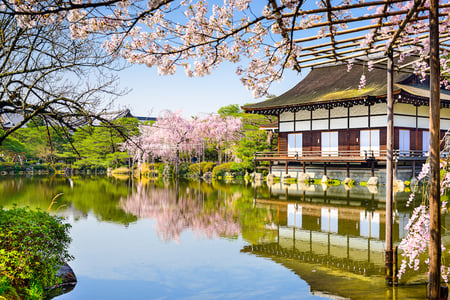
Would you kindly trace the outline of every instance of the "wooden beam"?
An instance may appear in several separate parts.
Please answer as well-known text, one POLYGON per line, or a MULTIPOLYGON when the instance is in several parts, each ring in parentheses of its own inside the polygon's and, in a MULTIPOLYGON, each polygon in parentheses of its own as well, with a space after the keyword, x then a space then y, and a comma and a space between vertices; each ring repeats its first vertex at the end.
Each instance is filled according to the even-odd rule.
POLYGON ((337 57, 335 48, 336 44, 335 38, 333 32, 334 32, 333 27, 333 22, 335 22, 331 19, 333 18, 332 11, 332 6, 330 0, 326 0, 327 18, 329 22, 329 31, 331 34, 330 38, 332 45, 331 44, 332 49, 332 53, 336 59, 336 57, 337 57))
MULTIPOLYGON (((394 11, 376 14, 371 14, 352 18, 338 19, 331 21, 329 20, 325 22, 321 22, 315 23, 309 26, 297 26, 292 29, 296 31, 302 30, 334 25, 343 24, 348 24, 348 23, 364 21, 371 20, 378 18, 386 18, 394 16, 405 15, 405 19, 410 13, 411 15, 406 22, 403 26, 404 26, 412 19, 412 15, 418 11, 428 11, 428 7, 413 7, 413 9, 394 11)), ((450 7, 449 3, 441 4, 441 8, 446 8, 450 7)), ((419 2, 419 6, 422 2, 422 0, 415 0, 415 2, 419 2)), ((373 24, 379 27, 381 26, 378 24, 373 24)), ((442 16, 446 16, 444 13, 442 16)), ((396 23, 392 25, 397 25, 396 23)), ((427 16, 424 17, 428 18, 427 16)), ((385 25, 386 23, 382 24, 385 25)))
MULTIPOLYGON (((337 55, 329 54, 322 54, 317 57, 311 57, 298 60, 298 62, 302 68, 312 67, 335 62, 337 57, 340 61, 344 60, 348 60, 354 58, 358 58, 365 57, 368 61, 367 53, 372 54, 377 54, 385 53, 385 45, 379 45, 371 48, 367 47, 361 47, 357 49, 353 49, 337 52, 334 53, 337 55), (336 59, 330 59, 318 61, 318 60, 323 59, 329 58, 332 57, 336 59), (303 64, 310 61, 316 61, 313 63, 303 64), (350 53, 353 55, 346 55, 350 53)), ((401 69, 407 68, 416 62, 422 60, 420 59, 413 62, 395 67, 401 69)), ((410 49, 408 50, 403 50, 402 52, 403 54, 413 52, 416 50, 414 49, 410 49)), ((428 34, 419 39, 419 42, 422 42, 428 39, 428 34)), ((383 57, 382 59, 376 61, 374 64, 377 64, 388 59, 383 57)), ((406 43, 405 45, 413 45, 414 43, 411 38, 411 42, 406 43)), ((443 40, 445 41, 450 40, 450 37, 443 40)), ((321 53, 321 51, 317 51, 316 54, 321 53)), ((304 57, 306 57, 308 53, 305 53, 304 57)), ((412 68, 410 71, 414 71, 412 68)), ((397 57, 398 55, 394 55, 397 57)))
MULTIPOLYGON (((385 43, 369 46, 364 47, 360 47, 361 41, 366 37, 362 36, 358 36, 360 37, 351 38, 339 41, 335 41, 335 45, 334 49, 339 50, 353 47, 354 48, 358 48, 358 50, 362 50, 385 47, 385 43)), ((319 58, 324 57, 322 54, 331 52, 334 48, 327 48, 318 50, 317 48, 321 48, 323 47, 332 45, 332 43, 326 43, 302 48, 302 52, 296 58, 311 56, 316 55, 315 60, 318 54, 319 58), (308 51, 312 49, 314 51, 308 51)), ((423 41, 429 38, 429 34, 426 30, 426 34, 412 38, 412 37, 407 40, 410 42, 404 42, 403 45, 414 45, 423 41)), ((373 41, 376 43, 385 41, 390 39, 386 37, 384 38, 377 38, 373 41)), ((342 52, 336 54, 341 56, 342 52)), ((401 52, 404 53, 404 51, 401 52)))
POLYGON ((434 300, 440 299, 440 295, 441 239, 440 184, 440 72, 439 49, 439 0, 430 0, 429 16, 430 30, 430 125, 430 160, 429 191, 430 217, 429 268, 429 299, 434 300))
MULTIPOLYGON (((351 33, 362 32, 367 30, 374 29, 378 27, 387 27, 398 25, 392 22, 388 22, 384 23, 380 26, 378 24, 374 24, 363 26, 357 27, 355 28, 338 31, 334 33, 335 36, 342 35, 350 34, 351 33)), ((315 41, 320 38, 317 36, 309 36, 307 37, 293 40, 295 41, 293 42, 300 43, 311 41, 315 41)), ((423 20, 427 20, 428 16, 424 15, 426 16, 421 16, 410 19, 410 22, 413 22, 423 20)), ((322 38, 326 38, 330 36, 330 33, 328 33, 324 35, 323 34, 322 38)), ((445 17, 448 15, 444 13, 443 13, 438 15, 441 17, 445 17)), ((448 6, 450 7, 450 3, 448 6)))
MULTIPOLYGON (((370 1, 362 2, 354 4, 337 6, 332 7, 332 11, 346 10, 350 9, 367 7, 369 6, 373 6, 387 4, 392 4, 402 2, 404 2, 404 0, 383 0, 381 1, 370 1)), ((318 8, 320 9, 315 9, 303 11, 299 11, 299 15, 303 15, 314 14, 323 13, 327 11, 327 8, 318 8)), ((290 18, 294 16, 294 13, 285 13, 284 15, 283 13, 283 18, 290 18)))
POLYGON ((397 39, 404 30, 405 27, 414 14, 416 14, 418 10, 420 5, 422 5, 423 0, 415 0, 414 3, 413 7, 410 9, 405 17, 402 21, 394 35, 391 40, 391 42, 388 47, 386 51, 386 53, 390 52, 392 49, 397 39))

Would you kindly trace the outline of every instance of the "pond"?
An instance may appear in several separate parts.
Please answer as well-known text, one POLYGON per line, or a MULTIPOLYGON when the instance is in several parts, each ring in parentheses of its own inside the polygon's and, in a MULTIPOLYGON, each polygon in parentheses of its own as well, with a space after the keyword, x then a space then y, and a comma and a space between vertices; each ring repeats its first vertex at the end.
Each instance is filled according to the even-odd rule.
MULTIPOLYGON (((65 216, 72 227, 70 252, 76 259, 70 263, 79 281, 73 290, 53 299, 263 299, 267 298, 284 299, 425 299, 424 276, 407 277, 402 285, 388 288, 384 283, 384 234, 385 215, 384 190, 382 186, 375 191, 359 185, 347 191, 342 185, 327 187, 299 184, 286 185, 279 183, 269 186, 265 184, 233 183, 178 182, 143 180, 139 182, 127 178, 99 177, 38 177, 20 178, 2 177, 0 181, 0 206, 10 207, 14 204, 46 210, 55 194, 63 193, 52 207, 52 213, 65 216)), ((398 192, 395 201, 394 243, 406 235, 403 229, 412 210, 404 206, 409 193, 398 192)))

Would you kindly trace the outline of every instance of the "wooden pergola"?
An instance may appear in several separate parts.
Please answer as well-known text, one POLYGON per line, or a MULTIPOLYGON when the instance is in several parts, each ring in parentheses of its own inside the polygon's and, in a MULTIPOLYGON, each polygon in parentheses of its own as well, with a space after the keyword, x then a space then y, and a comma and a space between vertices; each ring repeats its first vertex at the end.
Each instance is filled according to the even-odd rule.
MULTIPOLYGON (((450 52, 450 34, 448 30, 450 15, 450 3, 439 4, 439 0, 430 0, 426 7, 423 0, 406 1, 402 0, 372 0, 357 2, 348 1, 334 7, 330 0, 321 0, 319 9, 303 10, 298 5, 295 11, 287 11, 277 4, 276 0, 270 0, 271 7, 274 12, 274 18, 280 29, 282 37, 291 45, 301 45, 302 52, 296 56, 294 68, 299 71, 305 68, 340 62, 368 65, 369 60, 375 68, 386 68, 387 84, 387 119, 388 123, 387 134, 387 171, 386 228, 386 246, 385 250, 386 278, 387 283, 392 284, 393 280, 392 212, 393 194, 393 83, 394 58, 414 53, 419 49, 430 49, 423 54, 419 61, 426 61, 428 67, 424 70, 430 78, 430 94, 429 98, 430 116, 430 189, 429 193, 430 211, 430 239, 429 254, 430 258, 429 281, 429 299, 440 299, 441 224, 440 219, 440 129, 440 78, 446 71, 441 74, 440 57, 450 52), (374 13, 367 14, 369 7, 379 7, 374 13), (439 26, 446 28, 439 34, 439 26), (320 28, 319 34, 315 29, 320 28), (290 25, 286 26, 286 19, 290 25), (378 58, 374 59, 375 54, 378 58)), ((401 71, 408 72, 418 71, 413 67, 418 61, 414 61, 402 67, 401 71)))

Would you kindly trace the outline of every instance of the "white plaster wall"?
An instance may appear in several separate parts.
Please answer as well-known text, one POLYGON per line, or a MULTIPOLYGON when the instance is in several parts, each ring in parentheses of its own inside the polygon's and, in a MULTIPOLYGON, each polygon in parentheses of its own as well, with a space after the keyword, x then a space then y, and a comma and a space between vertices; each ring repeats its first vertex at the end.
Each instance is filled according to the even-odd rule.
POLYGON ((394 114, 405 114, 414 116, 416 115, 416 111, 415 106, 411 104, 399 103, 395 103, 394 106, 394 114))
POLYGON ((358 105, 350 108, 350 116, 367 116, 368 114, 368 107, 363 105, 358 105))
POLYGON ((307 121, 299 121, 295 122, 295 130, 297 131, 301 131, 310 130, 310 126, 311 122, 309 120, 307 121))
POLYGON ((350 128, 367 128, 368 126, 368 117, 354 117, 350 118, 350 128))
POLYGON ((418 120, 418 128, 427 129, 429 129, 429 118, 419 117, 418 120))
POLYGON ((441 118, 440 125, 440 129, 443 130, 448 130, 450 127, 450 120, 447 120, 449 119, 443 120, 441 118))
MULTIPOLYGON (((394 113, 394 126, 399 127, 406 127, 415 128, 416 126, 415 116, 403 116, 395 115, 394 113)), ((395 112, 395 109, 394 110, 395 112)))
POLYGON ((347 108, 345 107, 336 107, 332 109, 331 108, 330 114, 331 118, 347 117, 347 108))
POLYGON ((331 119, 330 122, 330 129, 346 129, 347 127, 347 118, 338 118, 336 119, 331 119))
POLYGON ((329 118, 328 117, 328 110, 326 109, 316 109, 318 110, 314 110, 312 116, 313 114, 313 119, 329 118))
POLYGON ((371 117, 370 122, 371 127, 386 127, 387 125, 387 116, 383 115, 381 116, 375 116, 371 117))
POLYGON ((309 120, 310 118, 310 111, 304 110, 303 110, 296 112, 295 115, 296 120, 309 120))
POLYGON ((283 123, 280 123, 280 132, 289 132, 294 131, 294 122, 287 122, 283 123))
POLYGON ((371 115, 374 114, 387 114, 387 104, 385 103, 377 103, 372 106, 371 105, 370 111, 371 109, 371 115))
POLYGON ((284 112, 280 114, 280 121, 293 121, 294 119, 294 113, 290 112, 284 112))
POLYGON ((312 125, 313 130, 328 130, 328 120, 313 120, 312 125))

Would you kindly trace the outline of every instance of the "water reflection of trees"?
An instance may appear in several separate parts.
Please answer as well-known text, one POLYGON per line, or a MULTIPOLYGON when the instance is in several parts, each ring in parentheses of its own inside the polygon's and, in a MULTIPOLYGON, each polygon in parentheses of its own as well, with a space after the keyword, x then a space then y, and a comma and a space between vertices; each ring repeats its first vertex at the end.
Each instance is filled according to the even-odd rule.
POLYGON ((92 212, 98 220, 128 225, 138 219, 131 214, 126 214, 118 205, 119 199, 127 194, 129 189, 126 182, 122 182, 103 177, 73 177, 69 179, 64 177, 56 176, 52 177, 3 177, 0 181, 0 206, 9 207, 16 204, 21 207, 27 206, 43 210, 47 210, 53 197, 59 193, 63 193, 52 207, 52 212, 64 215, 69 215, 73 216, 75 220, 85 218, 92 212))
POLYGON ((181 233, 188 229, 192 230, 197 236, 211 238, 218 236, 237 236, 241 231, 241 227, 238 221, 238 212, 233 205, 228 205, 227 201, 208 201, 200 189, 191 189, 186 186, 184 192, 179 192, 179 185, 172 187, 159 188, 155 186, 146 186, 138 184, 136 189, 128 197, 120 199, 120 205, 126 213, 130 213, 140 218, 151 218, 157 221, 156 230, 161 239, 179 241, 181 233))

